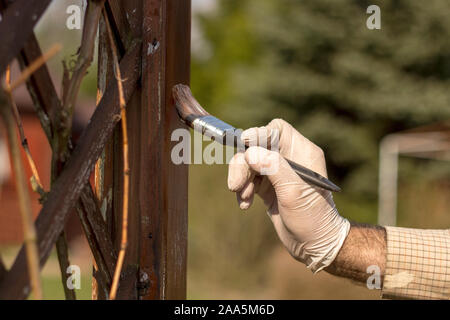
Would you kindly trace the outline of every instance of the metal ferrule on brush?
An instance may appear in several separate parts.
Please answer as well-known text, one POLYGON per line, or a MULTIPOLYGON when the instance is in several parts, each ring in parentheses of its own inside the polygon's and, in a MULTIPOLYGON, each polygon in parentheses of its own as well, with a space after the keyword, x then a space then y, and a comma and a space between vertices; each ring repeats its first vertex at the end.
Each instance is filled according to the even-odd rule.
POLYGON ((187 119, 187 121, 191 127, 195 130, 212 139, 222 144, 228 144, 226 145, 236 146, 237 142, 236 129, 232 126, 215 117, 210 115, 204 116, 195 116, 190 118, 192 119, 187 119))
MULTIPOLYGON (((179 84, 173 87, 173 93, 175 105, 178 113, 183 122, 185 123, 196 131, 201 133, 222 144, 236 147, 241 151, 246 149, 241 140, 241 131, 213 116, 206 112, 193 96, 189 86, 179 84)), ((287 159, 286 160, 293 169, 303 180, 321 188, 332 191, 340 191, 340 188, 326 178, 315 172, 301 165, 287 159)))

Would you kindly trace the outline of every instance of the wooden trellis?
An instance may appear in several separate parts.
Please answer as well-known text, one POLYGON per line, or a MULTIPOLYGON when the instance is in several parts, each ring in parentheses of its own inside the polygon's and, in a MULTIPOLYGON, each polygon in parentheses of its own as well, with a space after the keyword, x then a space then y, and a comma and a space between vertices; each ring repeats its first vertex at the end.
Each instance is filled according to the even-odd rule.
MULTIPOLYGON (((98 88, 97 108, 76 146, 71 147, 70 134, 63 134, 70 126, 70 118, 60 111, 75 101, 78 93, 77 80, 81 80, 90 61, 78 61, 80 78, 76 80, 78 69, 74 70, 62 97, 58 96, 45 64, 34 72, 27 81, 27 86, 52 148, 57 170, 38 217, 35 223, 40 266, 44 265, 54 245, 65 244, 61 235, 67 217, 71 210, 76 209, 95 260, 93 298, 108 299, 119 250, 122 224, 123 179, 124 175, 121 141, 119 91, 114 69, 114 57, 108 37, 108 24, 118 51, 124 98, 126 102, 129 152, 129 193, 128 242, 117 295, 120 299, 182 299, 186 294, 187 216, 187 165, 174 165, 170 159, 171 142, 170 133, 180 125, 171 96, 171 87, 178 83, 189 84, 191 0, 88 0, 79 58, 90 50, 89 43, 99 29, 98 88), (89 183, 89 177, 95 166, 96 184, 94 190, 89 183)), ((0 74, 4 73, 8 65, 17 57, 24 69, 43 54, 32 30, 52 0, 0 0, 1 20, 0 74)), ((26 250, 24 244, 9 271, 4 269, 0 262, 0 299, 24 299, 30 294, 30 278, 28 274, 26 250)), ((60 262, 64 264, 64 248, 59 248, 60 262)), ((70 290, 66 290, 66 297, 70 298, 70 290)))

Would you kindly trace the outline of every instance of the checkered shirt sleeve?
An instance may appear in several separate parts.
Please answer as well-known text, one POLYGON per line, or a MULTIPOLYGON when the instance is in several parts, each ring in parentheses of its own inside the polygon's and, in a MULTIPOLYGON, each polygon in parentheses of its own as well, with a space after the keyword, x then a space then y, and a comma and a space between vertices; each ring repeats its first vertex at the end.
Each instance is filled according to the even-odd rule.
POLYGON ((428 230, 393 227, 386 227, 387 237, 387 250, 386 269, 382 293, 382 298, 407 299, 450 299, 450 230, 428 230))

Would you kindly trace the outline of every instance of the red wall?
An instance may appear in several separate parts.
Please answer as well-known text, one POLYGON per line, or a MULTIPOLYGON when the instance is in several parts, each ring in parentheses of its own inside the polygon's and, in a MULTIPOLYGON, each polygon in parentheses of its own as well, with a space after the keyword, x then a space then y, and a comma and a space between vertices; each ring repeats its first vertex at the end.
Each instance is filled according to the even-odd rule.
MULTIPOLYGON (((22 242, 23 238, 23 233, 21 223, 21 219, 15 185, 12 163, 11 166, 11 175, 8 181, 1 186, 0 197, 0 245, 7 244, 16 244, 22 242)), ((22 117, 25 134, 29 143, 30 149, 38 170, 39 175, 46 190, 48 190, 50 178, 50 172, 51 154, 50 147, 37 119, 32 115, 24 115, 22 117)), ((36 217, 41 207, 39 200, 39 195, 32 191, 30 184, 28 182, 34 217, 36 217)), ((28 181, 31 176, 31 172, 24 152, 22 150, 22 159, 28 181)), ((1 139, 6 139, 4 128, 2 127, 1 139)))

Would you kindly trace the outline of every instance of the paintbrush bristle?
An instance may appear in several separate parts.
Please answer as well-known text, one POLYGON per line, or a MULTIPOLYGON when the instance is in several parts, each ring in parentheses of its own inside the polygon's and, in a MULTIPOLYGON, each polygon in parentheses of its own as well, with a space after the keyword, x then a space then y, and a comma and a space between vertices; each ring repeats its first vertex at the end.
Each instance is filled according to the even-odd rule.
POLYGON ((197 116, 206 116, 210 114, 204 110, 198 102, 193 96, 189 86, 180 84, 174 86, 172 90, 173 96, 177 110, 181 118, 185 121, 188 117, 197 116))

